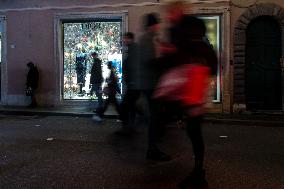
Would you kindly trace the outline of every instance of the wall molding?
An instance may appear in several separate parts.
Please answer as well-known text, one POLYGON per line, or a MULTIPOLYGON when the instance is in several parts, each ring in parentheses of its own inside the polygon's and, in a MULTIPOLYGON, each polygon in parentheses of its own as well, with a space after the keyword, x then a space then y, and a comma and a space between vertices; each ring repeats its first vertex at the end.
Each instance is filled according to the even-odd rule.
MULTIPOLYGON (((166 2, 142 2, 140 3, 128 3, 108 4, 88 5, 63 6, 40 6, 20 8, 8 8, 0 10, 0 12, 12 12, 31 11, 35 11, 54 10, 62 10, 81 9, 87 9, 106 8, 114 8, 133 7, 140 7, 153 6, 157 6, 166 4, 166 2)), ((223 3, 227 3, 231 1, 229 0, 193 0, 189 3, 194 4, 206 4, 223 3)))

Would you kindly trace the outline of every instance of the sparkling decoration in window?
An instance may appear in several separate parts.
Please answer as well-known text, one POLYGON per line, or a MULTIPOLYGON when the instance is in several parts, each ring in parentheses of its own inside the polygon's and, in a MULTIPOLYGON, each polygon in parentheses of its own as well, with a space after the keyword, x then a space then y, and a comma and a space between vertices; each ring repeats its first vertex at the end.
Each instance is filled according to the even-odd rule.
MULTIPOLYGON (((94 52, 98 52, 98 56, 102 61, 102 72, 104 80, 108 76, 109 72, 106 65, 107 61, 112 61, 115 65, 121 89, 122 91, 121 77, 122 79, 122 55, 121 32, 121 21, 104 20, 102 21, 93 21, 71 22, 67 22, 63 23, 64 47, 64 78, 63 91, 64 99, 85 99, 96 98, 95 95, 90 93, 91 86, 90 81, 90 73, 93 61, 91 54, 94 52)), ((103 81, 102 86, 104 87, 105 83, 103 81)))

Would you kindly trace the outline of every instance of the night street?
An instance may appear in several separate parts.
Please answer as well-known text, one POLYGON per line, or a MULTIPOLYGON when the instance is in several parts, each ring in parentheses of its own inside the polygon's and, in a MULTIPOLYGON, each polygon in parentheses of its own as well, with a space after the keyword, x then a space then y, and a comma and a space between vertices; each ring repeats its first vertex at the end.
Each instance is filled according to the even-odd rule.
MULTIPOLYGON (((179 181, 189 174, 193 166, 191 144, 184 131, 175 127, 169 127, 166 135, 161 142, 161 149, 173 156, 173 161, 159 163, 145 159, 146 143, 146 129, 143 123, 139 125, 138 133, 132 137, 128 138, 117 136, 113 133, 120 128, 120 123, 113 119, 109 119, 100 124, 93 122, 91 118, 50 116, 22 116, 0 115, 0 189, 18 189, 76 188, 113 189, 175 189, 179 181)), ((210 189, 284 189, 284 144, 283 140, 284 132, 284 127, 273 127, 225 125, 205 123, 204 128, 204 136, 206 144, 206 156, 205 165, 210 189)))

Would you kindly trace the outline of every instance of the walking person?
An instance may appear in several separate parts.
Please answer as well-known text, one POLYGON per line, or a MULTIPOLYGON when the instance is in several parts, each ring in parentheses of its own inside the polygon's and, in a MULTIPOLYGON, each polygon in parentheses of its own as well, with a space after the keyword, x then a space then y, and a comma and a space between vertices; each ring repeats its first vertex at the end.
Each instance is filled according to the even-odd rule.
POLYGON ((208 184, 205 177, 204 160, 204 152, 205 150, 201 127, 205 113, 204 106, 208 89, 208 82, 210 74, 215 76, 217 72, 217 59, 216 54, 214 51, 204 40, 206 29, 205 25, 202 20, 192 16, 184 16, 181 21, 178 32, 179 32, 177 43, 176 65, 191 65, 191 70, 192 70, 188 76, 188 86, 185 87, 184 94, 184 98, 181 102, 181 107, 184 111, 186 124, 186 130, 192 144, 195 161, 194 168, 190 175, 185 178, 178 186, 182 189, 188 188, 189 186, 200 187, 207 187, 208 184))
POLYGON ((161 104, 157 101, 152 98, 154 90, 161 73, 161 69, 157 60, 159 56, 159 43, 158 36, 160 29, 160 22, 158 17, 154 12, 149 14, 145 15, 144 19, 145 28, 145 32, 141 37, 139 41, 140 57, 140 68, 141 73, 140 78, 140 86, 141 92, 145 95, 148 105, 149 109, 148 142, 148 147, 146 157, 148 159, 160 161, 166 161, 170 160, 170 156, 161 151, 160 150, 157 144, 158 134, 158 130, 161 118, 160 112, 161 104))
POLYGON ((96 108, 94 111, 96 112, 101 110, 103 106, 102 91, 102 84, 103 80, 102 71, 102 62, 98 57, 98 56, 97 52, 93 52, 91 55, 93 59, 93 64, 92 64, 90 80, 91 88, 91 92, 90 90, 91 95, 93 95, 94 91, 97 98, 97 103, 96 108))
POLYGON ((136 109, 136 103, 141 94, 141 90, 139 88, 140 75, 139 66, 139 52, 138 45, 135 41, 135 35, 131 32, 127 32, 123 37, 123 42, 127 49, 126 55, 123 64, 123 80, 124 84, 125 92, 122 99, 121 108, 121 115, 123 126, 122 124, 122 129, 117 131, 116 134, 123 135, 129 135, 135 132, 134 123, 135 125, 136 109))
POLYGON ((26 87, 26 95, 30 96, 31 98, 31 102, 29 106, 29 107, 33 108, 37 107, 36 92, 37 87, 38 89, 39 73, 37 68, 32 61, 27 64, 27 66, 29 69, 27 76, 26 87))
POLYGON ((110 103, 114 105, 116 110, 119 115, 121 114, 119 101, 118 100, 116 97, 117 94, 120 94, 120 89, 118 85, 118 80, 116 70, 114 66, 112 61, 109 61, 107 64, 109 71, 110 69, 110 74, 108 78, 106 79, 107 87, 105 87, 104 92, 107 96, 107 100, 106 98, 105 103, 97 112, 97 115, 93 116, 93 120, 98 121, 102 121, 104 114, 110 103))
MULTIPOLYGON (((182 19, 185 15, 185 8, 190 9, 190 4, 185 4, 184 1, 173 1, 165 6, 165 20, 167 21, 168 27, 166 31, 166 42, 162 42, 160 46, 161 56, 160 60, 163 64, 163 68, 164 72, 168 70, 170 68, 174 66, 176 58, 175 55, 177 51, 178 42, 179 34, 179 26, 182 19)), ((162 103, 164 107, 163 110, 163 115, 169 120, 165 120, 165 124, 166 123, 173 120, 174 119, 176 121, 177 125, 182 126, 183 124, 183 113, 176 102, 172 101, 166 101, 162 103)))

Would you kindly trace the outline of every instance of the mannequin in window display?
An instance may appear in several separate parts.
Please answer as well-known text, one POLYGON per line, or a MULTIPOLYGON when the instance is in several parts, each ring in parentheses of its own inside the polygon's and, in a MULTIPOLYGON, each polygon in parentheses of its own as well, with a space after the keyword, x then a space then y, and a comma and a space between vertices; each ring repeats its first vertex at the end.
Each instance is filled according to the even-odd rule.
POLYGON ((79 89, 78 96, 83 96, 84 94, 83 90, 82 89, 85 84, 86 70, 86 60, 85 62, 86 58, 85 55, 82 53, 76 56, 76 66, 75 70, 76 68, 77 80, 77 84, 79 85, 79 89))

